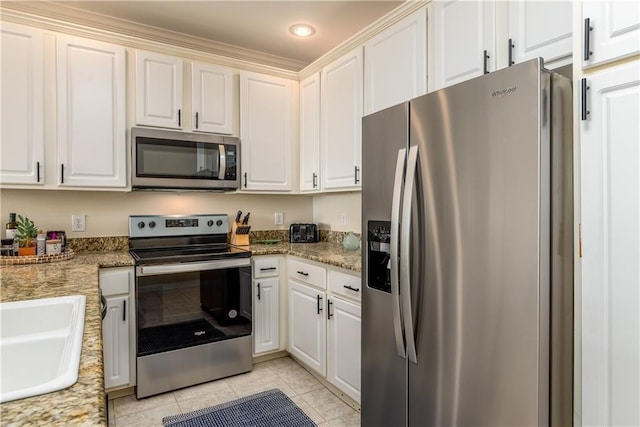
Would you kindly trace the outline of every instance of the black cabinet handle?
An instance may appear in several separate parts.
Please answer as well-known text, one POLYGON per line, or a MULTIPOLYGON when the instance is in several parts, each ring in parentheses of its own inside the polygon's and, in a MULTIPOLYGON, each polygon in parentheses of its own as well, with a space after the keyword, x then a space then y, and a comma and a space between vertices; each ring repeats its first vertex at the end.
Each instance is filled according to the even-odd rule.
POLYGON ((320 313, 322 310, 322 303, 321 305, 322 297, 319 295, 317 295, 317 314, 321 314, 320 313))
POLYGON ((102 295, 102 290, 100 290, 100 299, 102 307, 101 310, 101 320, 104 320, 106 316, 107 310, 107 301, 103 294, 102 295))
POLYGON ((581 119, 582 121, 586 121, 588 116, 590 113, 588 110, 587 105, 587 91, 589 90, 589 86, 587 84, 587 79, 582 77, 581 82, 581 119))
POLYGON ((61 184, 64 184, 64 164, 61 164, 61 184))
POLYGON ((257 287, 257 297, 259 301, 261 298, 260 282, 259 284, 258 282, 257 287))
POLYGON ((126 300, 123 300, 123 319, 122 319, 124 323, 126 320, 126 300))
POLYGON ((266 268, 260 268, 260 271, 267 271, 276 270, 276 267, 270 267, 266 268))
POLYGON ((36 162, 36 168, 37 178, 37 182, 40 182, 40 162, 38 162, 40 161, 36 162))
POLYGON ((487 50, 484 50, 483 53, 483 74, 487 74, 489 73, 488 68, 488 63, 487 61, 490 57, 487 50))
POLYGON ((333 303, 332 301, 328 300, 327 307, 327 319, 330 320, 333 315, 331 312, 331 306, 333 303))
POLYGON ((350 290, 355 292, 359 292, 360 289, 352 287, 349 285, 343 285, 343 287, 350 290))
POLYGON ((355 170, 354 174, 355 180, 355 184, 358 184, 360 181, 359 174, 360 170, 358 166, 354 166, 354 170, 355 170))
POLYGON ((313 188, 316 188, 317 186, 317 174, 315 173, 313 173, 313 188))
POLYGON ((593 29, 593 28, 590 23, 590 18, 586 18, 584 21, 584 60, 587 61, 589 60, 592 53, 593 53, 590 49, 590 33, 593 29))
POLYGON ((178 125, 180 128, 181 124, 181 109, 178 109, 178 125))
POLYGON ((245 172, 244 175, 244 188, 247 188, 247 172, 245 172))
POLYGON ((513 43, 513 39, 510 38, 508 41, 508 66, 511 66, 515 64, 515 63, 513 60, 513 49, 515 46, 513 43))
POLYGON ((302 275, 305 276, 309 276, 309 273, 307 273, 303 271, 297 271, 297 273, 302 275))
POLYGON ((195 114, 195 128, 198 129, 199 121, 199 114, 197 111, 195 114))

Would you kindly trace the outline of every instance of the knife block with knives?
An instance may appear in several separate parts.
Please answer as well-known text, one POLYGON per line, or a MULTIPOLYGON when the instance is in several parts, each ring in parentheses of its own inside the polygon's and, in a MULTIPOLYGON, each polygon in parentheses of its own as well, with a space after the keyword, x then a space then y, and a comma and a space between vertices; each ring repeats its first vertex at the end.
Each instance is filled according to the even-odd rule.
POLYGON ((231 244, 239 246, 247 246, 250 244, 249 239, 249 233, 251 226, 247 225, 249 220, 250 213, 247 213, 242 222, 240 219, 242 215, 242 211, 238 211, 235 220, 232 225, 231 240, 231 244))

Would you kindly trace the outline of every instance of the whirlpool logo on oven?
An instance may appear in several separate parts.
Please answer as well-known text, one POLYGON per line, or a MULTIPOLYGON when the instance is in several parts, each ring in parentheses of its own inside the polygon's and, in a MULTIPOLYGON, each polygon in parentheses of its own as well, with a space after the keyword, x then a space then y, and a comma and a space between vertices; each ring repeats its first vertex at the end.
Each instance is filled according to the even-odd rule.
POLYGON ((499 90, 498 90, 491 92, 492 97, 496 97, 501 98, 516 91, 518 87, 514 86, 512 87, 506 88, 499 90))

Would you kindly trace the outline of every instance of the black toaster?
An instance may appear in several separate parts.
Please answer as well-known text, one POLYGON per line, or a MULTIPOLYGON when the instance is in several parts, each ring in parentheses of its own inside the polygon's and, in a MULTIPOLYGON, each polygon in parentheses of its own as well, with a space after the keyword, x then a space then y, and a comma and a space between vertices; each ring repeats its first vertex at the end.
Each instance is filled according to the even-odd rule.
POLYGON ((319 238, 317 224, 301 223, 291 224, 290 229, 290 243, 313 243, 318 242, 319 238))

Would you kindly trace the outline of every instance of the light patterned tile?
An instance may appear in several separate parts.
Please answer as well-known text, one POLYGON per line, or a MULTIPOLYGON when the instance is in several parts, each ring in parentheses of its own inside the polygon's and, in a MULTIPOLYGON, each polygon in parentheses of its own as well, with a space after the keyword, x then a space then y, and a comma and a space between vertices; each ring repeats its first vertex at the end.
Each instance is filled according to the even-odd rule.
POLYGON ((120 416, 116 416, 116 427, 141 427, 162 426, 162 418, 167 416, 174 415, 181 413, 180 409, 177 403, 174 402, 169 404, 160 406, 142 411, 139 411, 125 415, 120 416))
POLYGON ((239 397, 243 397, 263 391, 276 388, 281 390, 285 394, 290 397, 297 395, 294 390, 286 383, 283 380, 276 376, 276 377, 254 382, 246 382, 231 384, 231 387, 239 397))
POLYGON ((360 427, 361 423, 361 419, 360 414, 354 410, 352 414, 338 418, 334 419, 328 421, 329 426, 334 427, 360 427))
POLYGON ((319 381, 310 374, 304 370, 294 375, 283 378, 288 385, 293 389, 296 394, 304 394, 311 391, 323 389, 324 387, 319 381))
POLYGON ((203 395, 199 397, 195 397, 190 399, 177 401, 181 411, 181 413, 191 412, 235 400, 239 397, 232 391, 229 393, 215 393, 203 395))
POLYGON ((228 395, 230 400, 232 400, 236 397, 234 392, 225 380, 218 380, 174 391, 174 396, 179 403, 182 401, 209 395, 223 396, 228 395))
POLYGON ((168 405, 172 403, 176 403, 173 393, 166 393, 138 400, 132 395, 120 398, 114 400, 114 412, 116 417, 131 414, 137 412, 142 412, 154 408, 168 405))
POLYGON ((315 409, 300 396, 291 397, 291 399, 311 420, 317 424, 322 424, 325 420, 315 409))
POLYGON ((115 419, 115 412, 113 400, 108 400, 108 408, 107 406, 109 420, 108 421, 108 427, 114 427, 116 426, 115 419))
POLYGON ((354 412, 354 409, 350 407, 324 387, 323 389, 307 393, 302 395, 302 398, 314 408, 326 420, 330 420, 350 415, 354 412))

